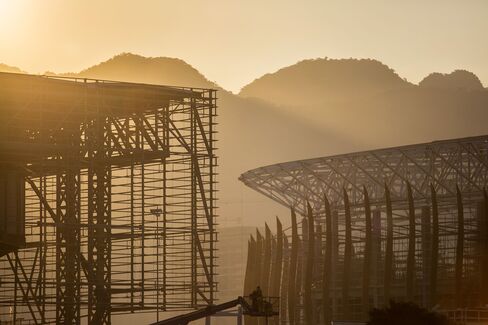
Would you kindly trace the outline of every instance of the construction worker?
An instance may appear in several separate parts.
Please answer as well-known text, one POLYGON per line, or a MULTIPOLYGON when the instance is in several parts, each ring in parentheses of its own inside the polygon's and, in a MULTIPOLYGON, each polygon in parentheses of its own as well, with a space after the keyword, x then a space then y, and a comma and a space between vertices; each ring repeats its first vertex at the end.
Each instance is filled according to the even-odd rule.
POLYGON ((253 311, 257 312, 261 312, 260 311, 262 304, 263 298, 262 291, 259 285, 250 295, 250 297, 252 301, 252 305, 253 311))

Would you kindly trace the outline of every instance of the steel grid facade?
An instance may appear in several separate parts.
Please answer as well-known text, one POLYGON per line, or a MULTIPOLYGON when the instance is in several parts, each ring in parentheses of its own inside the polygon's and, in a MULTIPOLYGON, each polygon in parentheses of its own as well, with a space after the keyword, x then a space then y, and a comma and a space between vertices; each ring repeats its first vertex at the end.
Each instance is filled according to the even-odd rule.
MULTIPOLYGON (((248 186, 297 212, 303 219, 292 218, 292 229, 284 231, 292 238, 287 258, 285 253, 281 262, 291 269, 283 275, 282 295, 288 296, 287 313, 281 315, 281 322, 290 324, 322 322, 326 319, 345 320, 364 320, 369 308, 385 305, 389 299, 415 301, 424 306, 448 309, 481 307, 488 303, 488 228, 486 187, 488 172, 488 135, 371 151, 278 164, 245 172, 239 179, 248 186)), ((260 250, 262 237, 250 240, 251 254, 263 254, 260 250)))
POLYGON ((110 324, 112 314, 136 312, 180 310, 205 306, 215 300, 216 204, 216 165, 215 144, 216 90, 183 88, 79 79, 54 78, 12 74, 0 74, 0 111, 3 127, 0 133, 1 167, 21 174, 25 183, 25 244, 0 257, 0 321, 79 324, 84 316, 89 324, 110 324))

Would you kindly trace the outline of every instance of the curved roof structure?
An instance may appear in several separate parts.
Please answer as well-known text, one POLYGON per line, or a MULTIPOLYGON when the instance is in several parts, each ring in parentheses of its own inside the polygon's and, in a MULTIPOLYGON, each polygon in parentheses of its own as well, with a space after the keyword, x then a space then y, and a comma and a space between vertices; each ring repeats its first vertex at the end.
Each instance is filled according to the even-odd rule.
POLYGON ((305 214, 305 200, 310 201, 315 211, 323 210, 324 193, 332 204, 342 205, 343 189, 348 192, 351 204, 358 204, 363 198, 363 186, 367 189, 372 203, 381 201, 384 196, 385 183, 390 190, 393 199, 402 200, 407 198, 407 182, 411 185, 414 197, 417 201, 429 198, 431 183, 440 197, 452 197, 456 195, 456 185, 465 196, 480 195, 488 180, 488 135, 463 138, 374 150, 281 163, 258 168, 243 173, 239 178, 244 184, 283 205, 296 208, 300 213, 305 214))

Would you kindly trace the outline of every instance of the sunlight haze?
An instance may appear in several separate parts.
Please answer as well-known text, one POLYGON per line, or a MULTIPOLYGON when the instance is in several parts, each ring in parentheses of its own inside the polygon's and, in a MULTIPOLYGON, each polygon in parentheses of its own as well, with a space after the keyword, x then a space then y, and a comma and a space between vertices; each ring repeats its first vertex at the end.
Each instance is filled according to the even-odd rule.
POLYGON ((486 41, 488 2, 484 1, 394 1, 244 1, 141 1, 137 2, 119 1, 14 1, 0 0, 0 62, 16 66, 31 73, 57 72, 76 72, 123 52, 130 52, 153 57, 175 57, 186 61, 210 79, 226 89, 237 93, 243 86, 262 75, 304 59, 320 57, 341 58, 374 58, 392 67, 401 76, 416 84, 432 71, 447 73, 459 68, 475 72, 486 87, 488 83, 488 45, 486 41))

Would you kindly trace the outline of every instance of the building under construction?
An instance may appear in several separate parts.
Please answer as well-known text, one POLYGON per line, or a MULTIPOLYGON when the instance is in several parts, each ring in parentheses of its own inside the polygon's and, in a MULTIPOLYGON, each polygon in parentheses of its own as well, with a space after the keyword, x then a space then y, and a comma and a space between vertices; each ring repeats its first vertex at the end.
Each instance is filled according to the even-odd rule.
POLYGON ((216 90, 161 86, 83 79, 74 79, 16 74, 0 73, 0 321, 27 324, 61 323, 66 324, 110 324, 112 314, 139 312, 156 312, 197 308, 214 302, 216 289, 215 274, 216 212, 216 168, 215 141, 216 90))
POLYGON ((245 172, 240 178, 246 185, 292 210, 292 227, 282 231, 280 221, 274 235, 266 224, 264 235, 259 232, 249 240, 248 264, 244 290, 248 292, 257 285, 261 285, 265 295, 281 295, 281 315, 274 323, 289 324, 324 324, 332 320, 365 320, 371 307, 383 307, 391 299, 398 301, 413 301, 424 307, 451 312, 451 316, 459 320, 488 318, 488 201, 486 188, 488 180, 488 135, 312 159, 278 164, 245 172))

